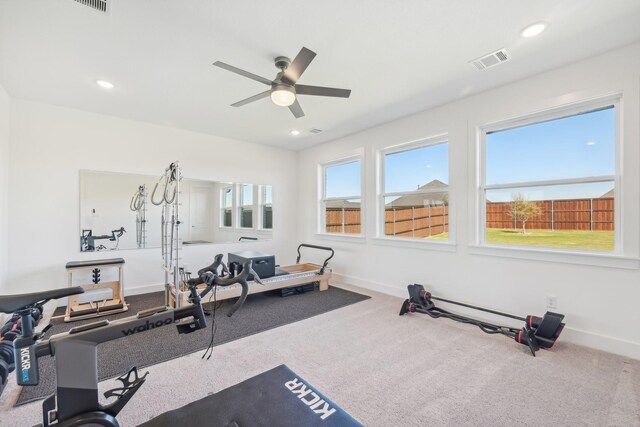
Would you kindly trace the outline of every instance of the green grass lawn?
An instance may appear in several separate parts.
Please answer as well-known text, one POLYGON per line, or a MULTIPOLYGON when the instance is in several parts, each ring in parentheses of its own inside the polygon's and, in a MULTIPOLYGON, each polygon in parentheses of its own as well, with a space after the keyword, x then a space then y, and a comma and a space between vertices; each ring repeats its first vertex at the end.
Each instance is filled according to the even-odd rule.
POLYGON ((449 236, 448 237, 448 232, 443 232, 445 233, 442 233, 428 237, 427 238, 427 239, 434 240, 448 240, 449 236))
POLYGON ((554 231, 546 230, 528 230, 525 235, 519 230, 488 229, 486 236, 487 243, 500 244, 525 245, 551 247, 583 249, 600 250, 612 251, 614 247, 614 232, 610 231, 578 231, 558 230, 554 231))
MULTIPOLYGON (((559 230, 555 231, 545 230, 527 230, 526 234, 522 234, 521 230, 487 229, 486 242, 492 244, 523 245, 550 247, 583 249, 611 251, 614 247, 614 232, 610 231, 571 231, 559 230)), ((433 240, 448 240, 448 233, 442 233, 427 238, 433 240)))

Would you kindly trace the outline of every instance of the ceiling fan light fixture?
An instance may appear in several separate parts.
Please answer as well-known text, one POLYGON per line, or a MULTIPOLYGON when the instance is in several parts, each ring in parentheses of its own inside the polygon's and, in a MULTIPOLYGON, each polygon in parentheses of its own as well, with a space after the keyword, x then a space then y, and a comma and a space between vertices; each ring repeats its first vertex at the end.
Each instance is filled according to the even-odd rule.
POLYGON ((296 98, 295 90, 291 86, 283 85, 276 85, 272 91, 270 96, 274 104, 280 106, 287 107, 291 105, 295 102, 296 98))
POLYGON ((536 36, 542 33, 547 28, 547 24, 544 22, 539 22, 532 24, 523 29, 520 33, 520 36, 524 38, 531 38, 536 36))
POLYGON ((112 83, 104 80, 98 80, 97 79, 96 84, 103 88, 108 89, 112 89, 116 86, 112 83))

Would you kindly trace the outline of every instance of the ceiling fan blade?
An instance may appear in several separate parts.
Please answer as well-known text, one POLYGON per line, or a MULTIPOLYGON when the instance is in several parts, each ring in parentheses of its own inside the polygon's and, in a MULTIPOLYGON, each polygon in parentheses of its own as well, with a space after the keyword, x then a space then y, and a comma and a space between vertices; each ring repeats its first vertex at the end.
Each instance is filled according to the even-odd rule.
POLYGON ((315 86, 301 85, 295 85, 296 94, 303 95, 324 96, 333 97, 349 98, 351 90, 347 89, 342 89, 326 87, 315 86))
POLYGON ((213 65, 227 70, 243 76, 270 86, 273 84, 273 81, 254 74, 238 68, 222 62, 216 61, 213 65))
POLYGON ((294 103, 289 106, 290 111, 292 112, 296 119, 304 116, 305 115, 297 99, 296 99, 294 103))
POLYGON ((295 58, 289 66, 282 77, 282 81, 288 84, 295 84, 311 62, 316 55, 316 53, 304 47, 303 47, 295 58))
POLYGON ((271 90, 267 90, 267 91, 261 93, 245 99, 237 102, 233 104, 230 105, 234 107, 239 107, 247 104, 267 97, 270 96, 271 90))

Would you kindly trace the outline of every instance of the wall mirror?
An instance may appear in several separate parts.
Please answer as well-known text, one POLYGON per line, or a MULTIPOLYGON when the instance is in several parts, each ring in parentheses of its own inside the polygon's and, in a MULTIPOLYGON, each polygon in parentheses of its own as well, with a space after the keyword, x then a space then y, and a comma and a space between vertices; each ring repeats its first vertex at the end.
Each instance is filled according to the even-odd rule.
MULTIPOLYGON (((151 198, 158 176, 153 176, 81 170, 80 175, 80 224, 79 243, 81 251, 101 251, 161 247, 161 206, 153 205, 151 198)), ((183 245, 268 240, 272 238, 273 218, 273 190, 271 185, 209 181, 183 178, 180 184, 180 207, 179 211, 180 237, 183 245)), ((161 197, 156 195, 155 201, 161 197)))

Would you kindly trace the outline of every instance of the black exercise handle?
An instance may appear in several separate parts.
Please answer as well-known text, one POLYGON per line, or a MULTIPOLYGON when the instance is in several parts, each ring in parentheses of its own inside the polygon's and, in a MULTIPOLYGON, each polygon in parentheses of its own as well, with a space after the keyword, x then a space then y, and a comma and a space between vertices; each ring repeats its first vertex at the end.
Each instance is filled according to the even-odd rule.
POLYGON ((198 271, 198 276, 202 276, 206 272, 210 272, 217 276, 217 272, 218 268, 222 267, 222 274, 224 275, 230 273, 226 265, 223 260, 223 254, 216 255, 212 264, 199 270, 198 271))
POLYGON ((301 255, 300 248, 305 247, 322 250, 330 251, 331 255, 327 258, 324 261, 319 273, 321 276, 324 272, 324 270, 327 266, 330 259, 332 259, 335 253, 333 249, 329 247, 315 245, 307 244, 300 244, 297 249, 298 255, 296 260, 296 264, 299 264, 301 257, 301 255))
POLYGON ((239 298, 228 313, 227 316, 230 317, 244 304, 248 294, 248 288, 247 277, 252 273, 256 282, 261 283, 259 277, 252 268, 252 260, 247 260, 243 265, 242 271, 238 276, 234 277, 222 278, 218 276, 214 276, 212 286, 229 286, 238 283, 240 283, 242 290, 239 298))

